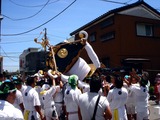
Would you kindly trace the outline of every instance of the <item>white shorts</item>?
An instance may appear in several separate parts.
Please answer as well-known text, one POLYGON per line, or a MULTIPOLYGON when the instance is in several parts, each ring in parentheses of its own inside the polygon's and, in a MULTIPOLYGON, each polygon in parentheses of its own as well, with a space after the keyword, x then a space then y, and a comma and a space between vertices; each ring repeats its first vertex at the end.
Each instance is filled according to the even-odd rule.
POLYGON ((128 104, 130 105, 126 105, 126 110, 127 114, 136 114, 135 106, 132 104, 128 104))
POLYGON ((57 119, 58 117, 57 110, 56 112, 56 107, 54 105, 53 107, 44 109, 44 114, 46 118, 46 120, 57 119))
POLYGON ((149 114, 146 112, 138 112, 137 115, 137 120, 149 120, 149 114))
POLYGON ((29 120, 33 119, 38 120, 40 118, 39 114, 35 111, 31 111, 25 110, 24 113, 24 118, 29 120))
POLYGON ((55 105, 58 116, 60 116, 60 115, 62 111, 62 104, 55 103, 55 105))

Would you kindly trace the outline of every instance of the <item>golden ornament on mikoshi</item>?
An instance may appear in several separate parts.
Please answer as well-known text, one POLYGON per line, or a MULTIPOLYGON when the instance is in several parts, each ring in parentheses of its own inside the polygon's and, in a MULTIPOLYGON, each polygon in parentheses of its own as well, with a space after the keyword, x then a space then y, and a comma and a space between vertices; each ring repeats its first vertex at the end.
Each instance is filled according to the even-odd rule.
POLYGON ((80 38, 84 38, 84 34, 80 33, 79 36, 80 38))
POLYGON ((68 54, 68 53, 67 49, 63 48, 62 48, 58 51, 57 55, 61 58, 65 58, 68 54))
POLYGON ((88 38, 88 33, 85 31, 83 30, 79 32, 79 36, 82 40, 83 39, 87 40, 88 38))

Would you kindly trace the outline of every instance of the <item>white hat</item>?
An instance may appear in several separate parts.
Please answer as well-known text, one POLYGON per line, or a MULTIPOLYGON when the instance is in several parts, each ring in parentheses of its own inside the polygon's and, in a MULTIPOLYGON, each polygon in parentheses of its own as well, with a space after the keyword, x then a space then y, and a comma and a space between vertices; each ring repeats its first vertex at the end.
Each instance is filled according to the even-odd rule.
POLYGON ((50 85, 46 84, 45 83, 42 87, 42 90, 48 90, 50 87, 50 85))
POLYGON ((38 73, 36 73, 32 76, 35 77, 39 77, 38 73))

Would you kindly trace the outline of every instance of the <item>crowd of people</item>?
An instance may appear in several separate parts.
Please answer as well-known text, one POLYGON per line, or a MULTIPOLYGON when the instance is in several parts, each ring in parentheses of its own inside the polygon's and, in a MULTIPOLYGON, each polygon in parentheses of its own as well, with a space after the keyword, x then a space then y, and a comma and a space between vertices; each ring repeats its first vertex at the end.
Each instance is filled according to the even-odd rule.
POLYGON ((27 76, 25 79, 19 76, 13 76, 9 78, 6 78, 2 75, 0 75, 0 120, 149 120, 149 102, 148 104, 149 96, 149 92, 148 94, 150 84, 148 78, 149 77, 147 72, 142 72, 142 74, 137 74, 135 70, 130 71, 126 74, 117 73, 103 74, 100 69, 97 69, 91 77, 87 77, 83 80, 80 80, 78 76, 74 74, 68 76, 56 71, 49 70, 45 72, 40 71, 30 76, 27 76))

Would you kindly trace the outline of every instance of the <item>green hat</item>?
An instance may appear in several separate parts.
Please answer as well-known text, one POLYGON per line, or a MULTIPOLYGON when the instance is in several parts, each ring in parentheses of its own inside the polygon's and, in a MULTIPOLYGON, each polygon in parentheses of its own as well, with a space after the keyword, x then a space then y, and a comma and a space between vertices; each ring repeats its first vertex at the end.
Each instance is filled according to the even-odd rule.
POLYGON ((76 88, 75 87, 77 84, 78 80, 78 76, 76 75, 73 75, 69 76, 68 82, 72 88, 76 88))
POLYGON ((7 94, 13 92, 17 90, 15 87, 15 85, 11 82, 2 82, 2 84, 0 86, 0 94, 7 94))

